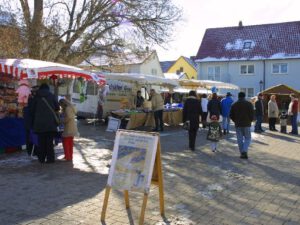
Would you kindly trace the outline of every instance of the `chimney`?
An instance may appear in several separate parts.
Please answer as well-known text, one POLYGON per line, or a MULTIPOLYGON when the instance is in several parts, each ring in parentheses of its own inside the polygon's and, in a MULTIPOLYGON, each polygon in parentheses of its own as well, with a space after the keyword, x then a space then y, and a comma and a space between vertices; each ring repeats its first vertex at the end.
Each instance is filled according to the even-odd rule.
POLYGON ((242 21, 239 21, 238 27, 240 28, 238 29, 242 29, 243 28, 243 24, 242 21))

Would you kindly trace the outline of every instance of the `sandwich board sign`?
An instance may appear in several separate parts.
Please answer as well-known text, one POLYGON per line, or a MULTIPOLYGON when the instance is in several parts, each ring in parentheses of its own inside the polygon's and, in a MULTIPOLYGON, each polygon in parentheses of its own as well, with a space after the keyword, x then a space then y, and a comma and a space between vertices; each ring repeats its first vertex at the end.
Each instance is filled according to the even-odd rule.
POLYGON ((124 191, 124 193, 126 208, 129 208, 129 197, 128 192, 131 191, 144 193, 144 198, 141 213, 139 224, 143 224, 147 200, 150 189, 151 183, 157 184, 159 187, 160 210, 162 215, 164 215, 163 185, 161 159, 160 154, 161 154, 159 137, 159 133, 153 133, 136 131, 118 130, 116 135, 112 157, 111 167, 110 168, 102 212, 101 219, 103 222, 105 219, 105 215, 108 202, 109 193, 111 188, 124 191))

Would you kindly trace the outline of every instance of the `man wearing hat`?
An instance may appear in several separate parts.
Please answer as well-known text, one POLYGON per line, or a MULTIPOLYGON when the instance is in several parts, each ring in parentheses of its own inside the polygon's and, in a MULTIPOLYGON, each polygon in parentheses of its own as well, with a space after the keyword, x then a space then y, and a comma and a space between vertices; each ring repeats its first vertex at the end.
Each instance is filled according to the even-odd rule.
POLYGON ((230 112, 231 106, 233 102, 232 95, 230 92, 227 92, 226 97, 221 100, 221 106, 222 122, 222 126, 224 135, 229 133, 230 123, 230 112))

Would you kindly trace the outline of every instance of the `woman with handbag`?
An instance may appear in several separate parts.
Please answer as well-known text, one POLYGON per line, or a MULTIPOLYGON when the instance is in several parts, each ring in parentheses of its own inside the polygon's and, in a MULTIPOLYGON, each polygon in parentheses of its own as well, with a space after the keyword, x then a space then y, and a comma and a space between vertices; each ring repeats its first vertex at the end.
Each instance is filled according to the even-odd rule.
POLYGON ((37 154, 38 158, 41 163, 55 163, 55 158, 53 140, 55 135, 57 131, 57 127, 59 123, 59 120, 57 114, 59 110, 59 106, 55 96, 51 93, 48 84, 42 84, 39 88, 36 95, 32 101, 32 107, 29 109, 32 116, 32 125, 34 133, 38 135, 38 150, 37 154))
POLYGON ((183 123, 188 123, 187 121, 189 121, 189 129, 188 128, 189 136, 189 149, 193 151, 195 150, 195 144, 197 132, 199 128, 199 122, 200 122, 199 118, 202 112, 201 104, 199 100, 196 97, 196 92, 194 91, 189 91, 189 96, 186 101, 183 108, 183 123))
POLYGON ((65 157, 66 162, 67 161, 72 161, 73 159, 73 150, 74 136, 78 134, 77 126, 75 120, 76 114, 76 110, 74 106, 66 99, 62 99, 59 101, 59 105, 63 108, 62 109, 63 118, 61 122, 63 123, 64 129, 62 135, 62 139, 65 157))

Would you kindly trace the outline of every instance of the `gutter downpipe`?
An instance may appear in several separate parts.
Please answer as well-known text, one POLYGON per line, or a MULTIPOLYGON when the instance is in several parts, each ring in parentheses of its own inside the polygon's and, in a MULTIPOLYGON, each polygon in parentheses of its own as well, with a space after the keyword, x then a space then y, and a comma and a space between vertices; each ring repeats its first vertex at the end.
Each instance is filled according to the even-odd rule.
POLYGON ((266 84, 266 60, 263 60, 263 68, 264 66, 263 71, 263 90, 265 90, 266 84))

